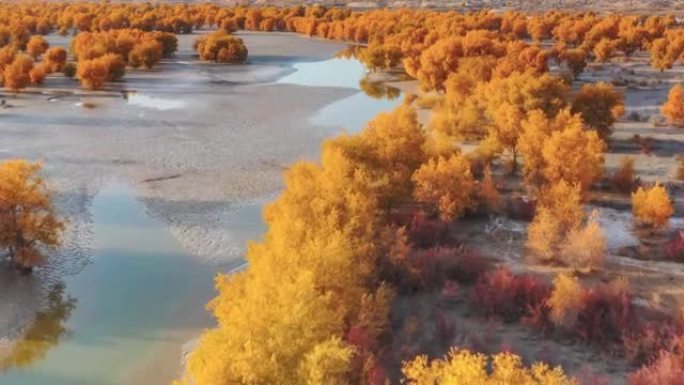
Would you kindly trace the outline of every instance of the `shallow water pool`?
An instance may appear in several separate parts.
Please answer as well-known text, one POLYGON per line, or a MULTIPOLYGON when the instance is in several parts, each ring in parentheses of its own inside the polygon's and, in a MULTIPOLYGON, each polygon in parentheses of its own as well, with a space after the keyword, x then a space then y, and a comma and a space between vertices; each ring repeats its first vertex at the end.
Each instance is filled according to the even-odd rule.
POLYGON ((147 215, 131 189, 114 182, 101 191, 94 199, 91 209, 93 216, 96 251, 93 262, 79 274, 67 278, 48 308, 43 328, 18 345, 15 355, 0 380, 3 385, 92 385, 153 383, 158 384, 170 383, 173 373, 161 369, 170 363, 176 364, 180 358, 182 345, 204 327, 210 325, 210 320, 204 309, 205 304, 213 295, 213 268, 185 255, 181 248, 164 227, 147 215))

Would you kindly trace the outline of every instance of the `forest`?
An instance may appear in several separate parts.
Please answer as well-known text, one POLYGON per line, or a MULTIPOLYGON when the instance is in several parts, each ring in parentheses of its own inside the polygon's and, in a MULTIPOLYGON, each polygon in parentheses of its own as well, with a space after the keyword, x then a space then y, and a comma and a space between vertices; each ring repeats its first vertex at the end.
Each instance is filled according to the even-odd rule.
MULTIPOLYGON (((684 377, 684 322, 678 304, 645 305, 643 284, 635 289, 614 259, 624 258, 609 247, 610 224, 606 225, 597 208, 618 206, 630 212, 641 243, 623 252, 642 262, 684 262, 684 230, 670 219, 683 213, 684 151, 667 153, 666 170, 655 179, 638 173, 634 157, 622 149, 645 156, 664 151, 661 140, 635 134, 631 139, 616 139, 617 122, 640 122, 639 112, 626 112, 628 81, 588 80, 582 76, 611 64, 647 60, 655 76, 680 70, 684 60, 684 24, 673 15, 659 16, 550 11, 538 14, 387 9, 360 11, 331 7, 225 7, 207 4, 91 3, 0 3, 0 74, 9 96, 45 88, 58 77, 72 79, 89 92, 106 91, 133 71, 149 71, 177 53, 179 35, 198 33, 193 46, 199 60, 224 65, 250 64, 249 47, 240 36, 242 32, 294 33, 314 39, 346 42, 354 47, 342 54, 364 63, 369 76, 387 74, 417 85, 396 110, 377 115, 359 133, 343 133, 322 142, 319 160, 300 160, 284 170, 284 189, 262 212, 267 228, 262 240, 248 243, 245 270, 215 277, 216 296, 207 306, 217 325, 203 333, 177 385, 267 384, 294 385, 393 384, 426 385, 488 384, 589 385, 624 383, 631 385, 679 385, 684 377), (533 357, 505 344, 495 347, 486 341, 486 325, 525 331, 536 337, 528 344, 558 343, 583 349, 588 360, 620 362, 622 372, 615 377, 563 365, 550 354, 533 357), (513 262, 470 236, 496 224, 500 217, 524 222, 523 237, 506 246, 520 256, 513 262), (73 37, 69 47, 50 46, 44 36, 53 33, 73 37), (458 323, 478 323, 481 335, 458 323), (616 167, 606 166, 618 154, 616 167)), ((0 244, 25 275, 59 245, 65 225, 53 208, 40 163, 9 159, 0 165, 0 244)), ((659 111, 658 132, 681 133, 684 128, 684 92, 676 76, 659 111)))

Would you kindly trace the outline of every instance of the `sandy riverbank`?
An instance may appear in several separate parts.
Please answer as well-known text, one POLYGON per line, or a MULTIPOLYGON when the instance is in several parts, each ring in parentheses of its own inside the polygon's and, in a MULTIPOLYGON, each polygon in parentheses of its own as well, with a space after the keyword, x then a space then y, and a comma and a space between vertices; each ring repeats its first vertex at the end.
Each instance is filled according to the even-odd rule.
MULTIPOLYGON (((258 218, 260 204, 282 188, 282 169, 298 159, 316 159, 321 141, 331 134, 330 128, 312 126, 308 118, 323 107, 357 92, 353 89, 276 84, 274 80, 293 72, 293 63, 329 59, 345 45, 286 34, 241 33, 250 51, 249 65, 220 65, 197 62, 192 51, 193 35, 179 35, 178 54, 150 71, 130 71, 123 81, 105 92, 90 92, 85 96, 65 96, 52 99, 37 92, 3 96, 12 107, 0 110, 1 159, 16 158, 43 160, 61 212, 66 216, 70 224, 64 247, 53 257, 48 265, 29 278, 14 277, 12 272, 0 268, 0 339, 7 348, 12 339, 43 305, 49 287, 66 275, 76 273, 90 261, 92 245, 92 223, 88 204, 107 181, 116 178, 134 188, 149 215, 163 222, 188 253, 214 265, 217 271, 229 270, 240 263, 248 231, 235 231, 260 225, 240 223, 258 218), (116 96, 123 89, 137 91, 137 96, 126 99, 116 96), (83 108, 84 103, 93 103, 95 108, 83 108)), ((39 90, 79 91, 77 83, 54 74, 39 90)), ((50 36, 51 44, 67 45, 65 38, 50 36)))

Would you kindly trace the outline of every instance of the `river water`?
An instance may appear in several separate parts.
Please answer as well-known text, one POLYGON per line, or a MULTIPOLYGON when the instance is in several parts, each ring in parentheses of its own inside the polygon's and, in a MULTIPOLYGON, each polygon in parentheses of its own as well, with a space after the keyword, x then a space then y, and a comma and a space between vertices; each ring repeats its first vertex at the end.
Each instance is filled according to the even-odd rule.
MULTIPOLYGON (((92 262, 75 275, 67 276, 51 290, 47 307, 39 313, 23 339, 15 347, 12 354, 1 363, 0 385, 107 385, 166 384, 177 377, 182 345, 213 323, 204 306, 214 296, 213 281, 217 268, 188 255, 161 222, 151 218, 132 187, 124 181, 112 180, 96 196, 89 209, 93 219, 94 247, 92 262)), ((360 84, 365 72, 361 64, 352 59, 330 59, 323 62, 279 63, 295 70, 276 82, 312 87, 337 87, 356 90, 352 95, 328 105, 309 118, 314 124, 352 132, 360 130, 365 122, 380 112, 391 110, 401 102, 398 91, 391 90, 391 98, 366 94, 360 84)), ((240 241, 259 238, 264 230, 259 203, 231 212, 234 217, 225 219, 240 241)), ((138 94, 130 103, 156 109, 183 108, 183 101, 176 101, 171 108, 168 101, 161 101, 138 94)))

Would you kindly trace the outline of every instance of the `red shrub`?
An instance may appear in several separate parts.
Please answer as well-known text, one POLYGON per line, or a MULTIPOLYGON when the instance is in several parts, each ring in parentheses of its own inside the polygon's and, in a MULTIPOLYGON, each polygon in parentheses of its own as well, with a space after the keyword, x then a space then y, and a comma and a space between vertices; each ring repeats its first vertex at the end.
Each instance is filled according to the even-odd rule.
POLYGON ((661 351, 668 351, 674 348, 678 340, 677 336, 682 334, 683 330, 680 322, 653 322, 638 326, 637 331, 627 332, 623 337, 623 345, 626 358, 633 364, 641 364, 650 363, 658 357, 661 351))
POLYGON ((484 273, 489 269, 490 263, 478 253, 467 247, 460 247, 455 249, 454 250, 454 256, 445 275, 449 279, 451 279, 465 285, 470 285, 476 282, 480 277, 484 273))
POLYGON ((668 258, 673 260, 680 261, 684 260, 684 230, 679 230, 671 240, 669 240, 665 246, 665 253, 668 258))
POLYGON ((545 301, 549 297, 551 289, 549 285, 530 275, 515 276, 507 269, 502 267, 493 272, 485 274, 480 278, 474 288, 472 300, 479 310, 488 316, 500 317, 503 322, 515 322, 545 301))
POLYGON ((539 332, 544 334, 548 334, 552 331, 554 326, 550 319, 550 309, 546 302, 547 301, 543 301, 534 306, 529 309, 527 313, 522 319, 523 324, 532 328, 539 332))
POLYGON ((622 342, 622 335, 635 325, 635 315, 630 294, 625 285, 604 284, 585 291, 583 298, 584 305, 577 318, 576 329, 577 335, 586 342, 606 346, 610 343, 622 342))
POLYGON ((423 213, 418 211, 414 213, 407 228, 409 239, 411 244, 419 248, 428 248, 448 244, 449 242, 449 224, 438 219, 431 219, 423 213))
POLYGON ((684 357, 680 354, 676 354, 665 352, 661 352, 657 359, 653 364, 643 367, 636 372, 630 375, 628 381, 629 385, 684 385, 684 357))

